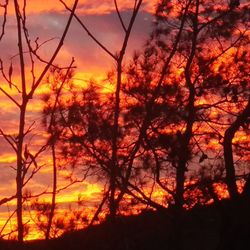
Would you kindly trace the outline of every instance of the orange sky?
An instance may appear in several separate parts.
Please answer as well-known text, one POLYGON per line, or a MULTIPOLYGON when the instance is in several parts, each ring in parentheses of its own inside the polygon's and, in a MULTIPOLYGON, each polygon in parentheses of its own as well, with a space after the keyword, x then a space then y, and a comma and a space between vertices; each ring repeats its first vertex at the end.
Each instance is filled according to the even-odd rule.
MULTIPOLYGON (((79 0, 78 5, 77 12, 87 15, 91 14, 95 14, 99 15, 108 14, 114 11, 115 7, 112 0, 79 0)), ((34 13, 53 12, 64 12, 65 10, 63 4, 59 0, 49 1, 34 0, 30 0, 27 5, 26 12, 34 14, 34 13)), ((134 5, 134 1, 128 0, 118 0, 117 2, 121 11, 131 9, 134 5)), ((154 7, 158 0, 144 0, 143 3, 142 10, 153 11, 154 7)), ((75 0, 66 0, 64 1, 68 6, 72 6, 75 0)), ((13 6, 10 6, 10 13, 13 13, 13 6)))
MULTIPOLYGON (((76 65, 75 83, 79 85, 86 84, 87 81, 94 78, 99 81, 105 78, 108 70, 112 69, 114 64, 106 54, 91 40, 77 23, 73 21, 63 47, 55 62, 63 66, 68 66, 72 57, 75 57, 76 65)), ((39 51, 39 55, 46 59, 50 57, 51 53, 55 47, 67 21, 69 13, 65 11, 63 5, 58 1, 29 0, 27 3, 27 25, 30 36, 33 41, 38 37, 40 43, 52 38, 52 40, 44 45, 39 51)), ((97 38, 114 53, 120 48, 124 34, 118 20, 112 0, 80 0, 77 10, 78 14, 97 38)), ((10 1, 6 26, 5 35, 0 43, 1 59, 3 60, 5 73, 7 74, 11 63, 13 64, 13 70, 12 79, 18 86, 20 81, 19 63, 17 53, 17 40, 16 25, 13 8, 13 1, 10 1)), ((2 184, 0 188, 0 199, 6 197, 13 195, 15 192, 15 171, 10 167, 14 167, 16 159, 9 145, 0 136, 0 163, 1 173, 0 180, 2 184)), ((151 28, 151 23, 152 17, 150 13, 156 1, 145 0, 134 27, 128 49, 128 57, 136 48, 140 48, 147 36, 151 28)), ((59 204, 68 204, 71 202, 76 202, 80 192, 84 201, 92 200, 91 206, 95 206, 99 203, 101 187, 93 183, 85 182, 72 187, 58 195, 57 200, 59 204)), ((27 142, 36 150, 39 146, 43 144, 46 138, 46 134, 41 127, 41 117, 40 113, 42 108, 39 95, 47 89, 44 83, 37 92, 37 99, 31 101, 28 107, 27 120, 27 126, 35 120, 35 134, 29 137, 27 142)), ((0 126, 5 132, 13 135, 17 134, 18 108, 0 92, 0 113, 1 117, 0 126)), ((48 151, 39 160, 46 164, 30 183, 27 188, 35 194, 51 188, 51 160, 48 160, 48 151)), ((15 208, 15 200, 14 200, 0 207, 0 217, 1 215, 0 228, 5 224, 4 220, 9 213, 15 208)), ((120 8, 122 16, 128 21, 132 1, 130 0, 117 0, 118 4, 120 8)), ((20 99, 18 93, 14 88, 10 89, 8 85, 1 77, 0 82, 1 87, 17 99, 20 99)), ((67 185, 67 181, 63 178, 64 173, 60 171, 59 186, 67 185)), ((43 65, 37 62, 35 71, 38 76, 43 65)), ((26 70, 28 83, 32 78, 29 74, 30 68, 28 64, 26 70)), ((35 238, 40 236, 33 231, 27 239, 35 238)), ((44 201, 49 201, 51 196, 44 196, 44 201)), ((10 225, 8 225, 3 233, 10 231, 10 225)), ((73 0, 67 0, 66 3, 72 6, 73 0)), ((24 223, 28 221, 28 214, 25 215, 24 223)), ((30 226, 34 228, 34 222, 29 221, 30 226)), ((15 224, 15 218, 12 218, 12 225, 15 224)))
MULTIPOLYGON (((63 47, 55 62, 63 66, 68 66, 72 57, 75 58, 76 73, 74 76, 76 85, 84 85, 90 79, 95 79, 99 82, 106 77, 106 72, 114 67, 114 62, 91 40, 77 23, 74 20, 67 36, 63 47)), ((52 38, 55 38, 47 43, 39 50, 39 54, 44 58, 48 59, 51 53, 55 47, 67 21, 69 13, 65 11, 62 4, 58 0, 53 1, 29 0, 27 3, 27 22, 31 39, 39 38, 40 43, 52 38)), ((80 0, 77 12, 79 16, 94 34, 108 49, 114 53, 119 49, 124 35, 118 20, 112 0, 80 0)), ((11 58, 17 54, 17 49, 15 19, 13 15, 13 7, 10 7, 8 20, 6 26, 6 35, 0 43, 1 58, 4 62, 5 71, 7 74, 10 63, 12 62, 14 67, 13 80, 17 85, 20 81, 20 77, 18 67, 18 57, 11 58)), ((10 167, 15 166, 16 159, 10 147, 4 141, 0 136, 0 166, 1 170, 0 181, 2 184, 0 188, 0 199, 15 194, 15 172, 10 167)), ((152 13, 156 0, 145 0, 134 27, 129 44, 126 60, 131 56, 134 50, 142 47, 142 45, 151 29, 152 13)), ((72 187, 58 195, 57 203, 64 204, 64 210, 70 202, 76 202, 81 192, 84 202, 92 201, 91 207, 96 206, 100 199, 102 187, 94 183, 84 182, 72 187)), ((40 113, 42 109, 40 99, 40 94, 46 91, 46 84, 44 83, 37 92, 37 99, 32 100, 28 108, 27 125, 32 123, 35 119, 35 135, 29 137, 32 146, 34 150, 43 144, 47 137, 41 126, 42 119, 40 113)), ((17 128, 18 111, 14 104, 10 101, 0 92, 0 127, 7 133, 16 134, 17 128)), ((34 193, 38 193, 45 190, 50 190, 51 186, 51 161, 48 156, 48 152, 45 152, 40 159, 45 165, 37 175, 31 182, 28 187, 34 193)), ((131 0, 118 0, 122 15, 127 21, 130 14, 130 9, 133 5, 131 0)), ((0 228, 4 223, 4 219, 7 215, 9 210, 13 210, 15 206, 15 200, 0 207, 0 228)), ((0 86, 14 96, 18 98, 18 93, 14 89, 10 90, 7 83, 0 77, 0 86)), ((62 177, 66 174, 62 171, 60 171, 59 186, 67 185, 67 181, 62 177)), ((38 63, 35 70, 38 75, 41 70, 42 64, 38 63)), ((27 239, 32 239, 40 236, 33 232, 27 239)), ((74 0, 66 0, 67 4, 71 5, 74 0)), ((49 201, 51 196, 45 196, 44 200, 49 201)), ((217 142, 210 147, 219 146, 217 142)), ((245 141, 245 134, 240 134, 245 141)), ((33 228, 34 222, 30 221, 30 224, 33 228)), ((31 69, 27 66, 27 74, 31 69)), ((24 220, 28 221, 28 217, 24 220)))

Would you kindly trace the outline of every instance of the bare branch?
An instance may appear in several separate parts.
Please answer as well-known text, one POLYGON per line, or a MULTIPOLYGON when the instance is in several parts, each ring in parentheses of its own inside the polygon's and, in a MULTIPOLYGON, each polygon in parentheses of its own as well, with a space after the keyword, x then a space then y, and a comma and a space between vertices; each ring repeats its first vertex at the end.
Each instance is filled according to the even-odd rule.
POLYGON ((7 198, 4 198, 0 200, 0 206, 16 198, 18 196, 14 195, 7 198))
POLYGON ((17 149, 15 144, 11 141, 12 137, 10 137, 10 135, 5 134, 3 130, 0 128, 0 136, 1 134, 4 138, 9 144, 13 149, 16 153, 17 151, 17 149))
POLYGON ((21 105, 9 94, 1 87, 0 86, 0 90, 4 95, 5 93, 5 96, 9 98, 19 109, 21 105))
POLYGON ((5 236, 7 235, 2 235, 2 233, 7 225, 15 214, 16 212, 16 210, 14 210, 11 215, 10 215, 1 229, 0 233, 0 237, 3 238, 5 236))
POLYGON ((127 32, 127 30, 125 26, 124 22, 122 18, 117 4, 117 0, 114 0, 114 2, 117 14, 120 22, 125 33, 127 32))
POLYGON ((63 0, 60 0, 60 2, 64 5, 67 10, 71 12, 72 15, 72 12, 75 18, 81 26, 86 32, 93 40, 95 42, 108 54, 115 60, 117 61, 117 57, 111 52, 100 42, 96 39, 96 38, 89 30, 86 26, 81 20, 73 11, 73 9, 69 8, 63 0))
POLYGON ((4 8, 3 20, 1 32, 0 37, 0 41, 1 41, 5 33, 5 27, 7 19, 7 12, 8 4, 9 0, 6 0, 5 3, 6 4, 1 4, 0 8, 1 7, 4 8))
POLYGON ((58 54, 63 45, 64 41, 70 26, 72 19, 75 14, 75 12, 78 2, 78 0, 75 0, 70 16, 66 25, 60 41, 51 58, 48 63, 45 67, 43 71, 38 78, 36 82, 31 90, 28 95, 31 99, 36 89, 39 85, 43 79, 45 75, 51 66, 58 54))
POLYGON ((17 33, 18 39, 18 44, 19 56, 20 64, 21 78, 22 94, 24 98, 26 95, 26 85, 25 68, 25 64, 23 50, 22 32, 21 21, 21 15, 18 2, 17 0, 14 0, 15 7, 15 11, 17 23, 17 27, 18 35, 17 33))
POLYGON ((110 192, 110 188, 109 187, 108 191, 106 191, 101 202, 98 207, 88 226, 92 226, 94 222, 98 219, 98 215, 99 215, 101 211, 103 206, 108 198, 109 192, 110 192))

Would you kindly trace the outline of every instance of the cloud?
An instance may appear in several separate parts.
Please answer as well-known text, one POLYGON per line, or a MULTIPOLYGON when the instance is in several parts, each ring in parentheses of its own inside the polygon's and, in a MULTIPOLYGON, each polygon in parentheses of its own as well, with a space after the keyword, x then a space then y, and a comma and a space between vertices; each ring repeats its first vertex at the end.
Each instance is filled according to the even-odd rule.
MULTIPOLYGON (((65 66, 68 66, 73 56, 78 67, 77 71, 89 77, 93 76, 98 77, 115 66, 114 61, 89 37, 76 20, 74 20, 71 26, 63 47, 58 56, 55 63, 65 66)), ((39 38, 38 42, 41 43, 47 41, 38 51, 39 55, 45 60, 49 60, 55 49, 64 30, 67 20, 67 16, 59 12, 50 11, 52 12, 34 13, 27 16, 27 26, 31 40, 34 44, 35 39, 39 38)), ((81 14, 79 16, 96 38, 113 53, 117 52, 121 49, 124 33, 118 18, 116 12, 112 12, 108 14, 97 14, 87 15, 81 14)), ((14 20, 9 20, 6 29, 6 34, 0 45, 0 50, 3 51, 1 57, 4 63, 6 74, 12 61, 14 70, 14 77, 17 77, 16 82, 20 84, 20 72, 16 33, 16 28, 14 24, 14 20)), ((152 17, 150 13, 144 11, 139 13, 133 28, 129 41, 127 55, 131 56, 134 50, 140 49, 147 38, 151 29, 152 17)), ((131 15, 131 11, 126 10, 121 13, 125 23, 127 25, 131 15)), ((44 65, 36 60, 37 63, 35 68, 38 76, 44 65)), ((30 63, 28 54, 25 54, 27 70, 28 75, 30 71, 30 63)))
MULTIPOLYGON (((113 66, 114 64, 109 55, 100 48, 86 33, 79 24, 75 23, 71 28, 66 40, 64 50, 66 50, 69 55, 73 55, 75 58, 80 71, 95 71, 106 70, 113 66)), ((124 33, 115 12, 109 14, 97 15, 79 16, 94 35, 110 52, 114 54, 120 50, 123 43, 124 33)), ((152 16, 146 12, 141 12, 138 16, 128 44, 128 55, 132 54, 134 50, 141 48, 143 44, 148 37, 148 35, 151 29, 151 24, 152 16)), ((131 14, 128 10, 121 13, 126 23, 127 24, 131 14)))
MULTIPOLYGON (((14 190, 15 184, 15 171, 11 168, 9 166, 3 165, 0 162, 0 168, 1 172, 0 179, 1 184, 0 193, 0 199, 10 196, 14 194, 15 194, 15 188, 14 190)), ((12 157, 12 156, 5 154, 1 154, 1 158, 5 157, 6 160, 7 161, 6 157, 12 157)))
MULTIPOLYGON (((113 12, 115 9, 114 2, 111 0, 79 0, 77 9, 78 13, 85 14, 100 14, 113 12)), ((51 1, 34 0, 30 1, 27 1, 26 10, 27 14, 39 13, 48 12, 52 11, 61 12, 65 11, 64 5, 58 0, 51 1)), ((119 0, 117 1, 120 11, 131 9, 134 7, 134 1, 128 0, 119 0)), ((144 0, 142 6, 142 10, 153 11, 154 7, 158 0, 144 0)), ((65 3, 69 6, 73 6, 75 0, 65 0, 65 3)), ((14 14, 14 7, 12 3, 9 7, 9 13, 14 14)))

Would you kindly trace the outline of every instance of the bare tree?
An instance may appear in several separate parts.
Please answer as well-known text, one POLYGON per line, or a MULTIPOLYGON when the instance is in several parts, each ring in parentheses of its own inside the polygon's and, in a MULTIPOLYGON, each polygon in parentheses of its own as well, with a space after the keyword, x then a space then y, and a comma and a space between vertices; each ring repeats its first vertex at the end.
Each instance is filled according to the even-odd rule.
MULTIPOLYGON (((24 200, 23 191, 24 187, 41 168, 37 163, 37 159, 40 153, 44 150, 46 146, 42 146, 35 154, 31 152, 29 146, 25 141, 26 137, 32 130, 33 124, 26 126, 27 118, 26 116, 27 112, 27 108, 30 101, 34 96, 44 77, 53 63, 63 45, 65 38, 70 26, 78 1, 74 1, 73 8, 60 40, 56 48, 48 61, 42 61, 46 62, 44 67, 38 76, 36 77, 35 73, 36 59, 40 62, 40 58, 37 52, 37 46, 39 47, 37 40, 34 48, 32 44, 27 27, 26 8, 26 1, 21 3, 17 0, 14 0, 14 10, 16 19, 18 55, 19 61, 17 67, 20 71, 20 86, 12 81, 12 76, 14 73, 12 64, 11 64, 7 75, 5 72, 4 68, 4 63, 1 59, 1 69, 2 75, 8 84, 10 89, 15 88, 20 96, 15 99, 7 90, 1 87, 0 91, 17 107, 19 114, 18 130, 15 137, 4 132, 4 130, 1 130, 1 134, 10 145, 16 154, 16 184, 17 212, 18 242, 23 243, 24 228, 23 219, 23 204, 24 200), (31 80, 28 81, 27 68, 30 64, 31 76, 31 80), (25 53, 30 57, 26 58, 25 53)), ((6 6, 9 4, 6 1, 6 6)), ((4 28, 3 30, 2 34, 4 34, 4 28)))
MULTIPOLYGON (((119 21, 124 32, 124 35, 119 52, 117 53, 111 52, 102 42, 98 41, 94 35, 90 31, 76 14, 74 16, 83 29, 99 47, 103 50, 114 60, 116 64, 115 75, 115 93, 113 109, 112 125, 111 126, 112 132, 111 147, 110 151, 107 156, 108 160, 106 164, 106 168, 108 172, 110 189, 109 194, 109 208, 110 218, 113 219, 115 218, 117 211, 118 203, 116 199, 117 183, 117 178, 119 171, 118 143, 119 131, 121 125, 120 122, 121 105, 120 102, 121 97, 120 96, 122 82, 123 68, 123 64, 124 58, 128 45, 129 40, 131 33, 133 27, 138 13, 142 4, 142 0, 134 1, 134 4, 130 20, 129 21, 127 26, 121 16, 117 1, 114 0, 114 4, 119 21)), ((66 8, 72 13, 72 11, 62 0, 66 8)))

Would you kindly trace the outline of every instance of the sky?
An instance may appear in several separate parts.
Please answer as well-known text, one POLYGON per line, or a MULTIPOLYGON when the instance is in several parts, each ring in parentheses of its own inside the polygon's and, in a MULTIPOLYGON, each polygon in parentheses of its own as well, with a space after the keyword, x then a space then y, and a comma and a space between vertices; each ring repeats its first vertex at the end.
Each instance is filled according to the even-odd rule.
MULTIPOLYGON (((56 64, 63 66, 68 66, 73 56, 75 60, 75 81, 79 84, 84 84, 91 79, 96 79, 100 81, 106 77, 106 73, 114 67, 114 63, 107 54, 100 49, 91 39, 74 19, 65 40, 63 47, 56 60, 56 64)), ((37 37, 39 43, 46 42, 38 51, 39 55, 47 61, 55 48, 63 31, 69 15, 69 13, 59 1, 51 1, 29 0, 26 7, 27 25, 30 39, 34 42, 37 37)), ((124 33, 118 19, 113 2, 112 0, 80 0, 77 9, 77 14, 99 41, 103 43, 108 49, 114 53, 120 49, 124 33)), ((13 65, 12 79, 18 86, 20 82, 19 58, 18 55, 16 21, 14 16, 13 1, 10 2, 4 36, 0 43, 1 58, 4 71, 7 75, 11 64, 13 65)), ((152 13, 155 5, 155 1, 145 0, 134 26, 125 59, 128 61, 134 51, 140 49, 147 38, 152 26, 152 13)), ((1 171, 0 180, 0 199, 6 197, 13 195, 15 192, 15 163, 16 159, 10 146, 5 142, 3 137, 0 137, 0 167, 1 171)), ((31 147, 34 152, 43 144, 47 136, 41 126, 41 113, 42 107, 40 99, 41 95, 46 89, 46 84, 43 83, 37 91, 37 95, 30 103, 28 107, 27 120, 26 126, 31 125, 35 120, 34 129, 35 132, 28 136, 27 144, 31 147)), ((12 102, 6 98, 3 93, 0 93, 0 127, 5 133, 13 135, 17 134, 18 110, 12 102)), ((95 183, 84 182, 79 185, 74 186, 65 191, 58 197, 58 201, 66 204, 77 200, 80 192, 87 198, 98 204, 101 193, 99 189, 95 183)), ((29 184, 27 188, 34 193, 51 189, 51 161, 48 157, 48 152, 45 152, 40 159, 44 166, 29 184)), ((118 0, 118 5, 122 16, 127 24, 131 14, 131 7, 133 7, 133 1, 129 0, 118 0)), ((15 206, 15 199, 7 204, 0 206, 0 213, 2 213, 2 218, 0 222, 0 226, 4 224, 4 219, 10 210, 12 211, 15 206)), ((14 88, 10 89, 2 77, 0 79, 0 86, 16 99, 20 101, 20 95, 14 88)), ((35 71, 38 76, 44 64, 38 62, 37 61, 35 71)), ((63 176, 65 174, 62 170, 61 175, 60 183, 65 184, 63 176)), ((73 0, 66 1, 68 6, 72 6, 73 0)), ((27 64, 26 70, 28 76, 30 69, 27 64)), ((31 78, 27 77, 27 82, 31 82, 31 78)), ((4 22, 1 14, 0 23, 4 22)), ((25 54, 25 60, 29 56, 25 54)), ((34 235, 29 238, 38 237, 34 235)))
MULTIPOLYGON (((74 83, 84 87, 91 80, 95 79, 100 86, 107 77, 107 73, 115 67, 115 61, 95 43, 82 28, 74 18, 62 47, 54 63, 66 68, 74 57, 75 62, 74 83)), ((38 51, 39 56, 45 60, 49 60, 58 43, 63 32, 70 13, 64 7, 60 0, 49 1, 39 0, 28 0, 26 8, 26 22, 29 36, 34 46, 36 40, 39 44, 43 44, 38 51)), ((96 38, 110 51, 115 54, 121 47, 124 36, 124 32, 120 23, 112 0, 80 0, 76 12, 78 16, 96 38)), ((8 75, 11 64, 13 67, 12 80, 18 87, 20 83, 20 73, 17 40, 17 31, 15 15, 13 5, 13 0, 9 0, 8 13, 4 35, 0 43, 0 58, 3 63, 3 72, 8 75)), ((91 215, 102 198, 102 188, 93 180, 86 180, 78 184, 74 185, 61 192, 57 198, 61 214, 71 206, 77 207, 77 202, 81 197, 85 210, 91 215)), ((27 107, 26 129, 32 125, 32 131, 27 137, 25 142, 33 154, 42 147, 48 137, 42 124, 42 111, 43 105, 41 99, 42 95, 49 90, 45 78, 27 107)), ((125 62, 129 61, 134 51, 142 49, 145 42, 149 36, 154 18, 152 14, 157 0, 144 0, 131 34, 125 58, 125 62)), ((16 158, 9 144, 0 135, 0 199, 11 196, 15 194, 16 178, 15 166, 16 158)), ((39 164, 43 166, 25 188, 24 192, 30 192, 34 195, 46 191, 50 191, 52 186, 52 161, 48 149, 39 158, 39 164)), ((17 135, 19 110, 0 90, 0 129, 14 137, 17 135)), ((14 209, 17 201, 13 200, 0 206, 0 234, 12 229, 8 223, 5 231, 1 232, 1 227, 14 209)), ((117 0, 121 15, 126 25, 129 20, 134 2, 133 0, 117 0)), ((0 87, 16 100, 20 102, 20 95, 13 85, 11 89, 8 84, 0 75, 0 87)), ((60 169, 59 174, 59 188, 68 184, 67 178, 68 172, 60 169)), ((35 59, 34 71, 37 78, 45 65, 35 59)), ((30 63, 26 63, 26 69, 28 86, 32 83, 30 63)), ((34 228, 34 222, 26 209, 24 221, 34 228)), ((33 230, 26 239, 33 239, 42 236, 33 230)), ((48 203, 51 199, 51 195, 46 195, 40 198, 48 203)), ((25 46, 24 53, 25 61, 29 62, 29 55, 25 46)), ((0 6, 0 28, 3 21, 3 10, 0 6)), ((218 146, 218 140, 211 141, 210 147, 218 146)), ((67 6, 72 6, 74 0, 66 0, 67 6)), ((160 198, 164 196, 160 193, 156 193, 160 198)), ((0 0, 0 4, 4 4, 5 0, 0 0)), ((14 217, 11 221, 14 226, 15 222, 14 217)), ((248 140, 241 135, 241 140, 248 140)))

